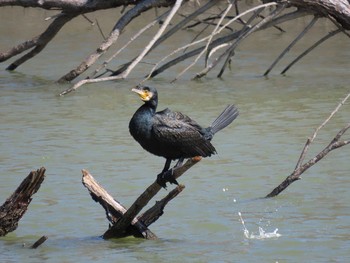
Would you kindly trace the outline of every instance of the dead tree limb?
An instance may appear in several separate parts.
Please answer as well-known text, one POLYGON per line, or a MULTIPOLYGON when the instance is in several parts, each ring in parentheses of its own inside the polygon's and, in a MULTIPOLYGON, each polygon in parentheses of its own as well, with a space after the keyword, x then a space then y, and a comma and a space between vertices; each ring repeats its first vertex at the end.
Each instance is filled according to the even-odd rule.
MULTIPOLYGON (((111 227, 104 233, 103 238, 105 239, 126 237, 130 235, 147 239, 157 239, 157 236, 147 227, 158 219, 163 213, 164 208, 167 203, 178 195, 184 188, 182 185, 178 186, 174 189, 165 197, 160 201, 156 202, 154 206, 149 209, 143 214, 137 217, 137 215, 158 192, 162 188, 155 182, 146 189, 146 190, 134 203, 129 209, 126 208, 117 201, 99 184, 95 180, 89 172, 85 170, 82 170, 83 175, 82 182, 84 186, 88 189, 93 200, 101 204, 105 210, 107 219, 111 222, 111 227)), ((201 159, 200 157, 190 159, 182 166, 175 169, 174 174, 175 178, 177 178, 183 174, 201 159)))
MULTIPOLYGON (((221 77, 234 54, 236 47, 247 37, 253 33, 302 16, 309 15, 317 17, 330 19, 337 26, 342 28, 342 32, 350 36, 346 30, 350 30, 350 2, 345 0, 263 0, 263 5, 258 1, 254 1, 255 8, 259 9, 271 5, 276 5, 278 10, 281 6, 294 11, 284 14, 264 16, 258 14, 251 23, 255 28, 246 28, 250 26, 241 16, 247 11, 239 10, 239 6, 243 1, 208 1, 198 1, 201 5, 180 21, 174 24, 160 36, 155 37, 137 58, 130 58, 128 63, 119 64, 116 69, 106 69, 104 63, 94 72, 88 73, 80 83, 75 83, 70 91, 86 83, 97 82, 126 78, 136 65, 147 56, 155 52, 156 48, 165 40, 169 40, 178 31, 186 28, 186 24, 191 21, 199 22, 207 26, 201 34, 205 31, 209 36, 209 40, 202 47, 196 48, 176 57, 155 69, 148 77, 153 77, 181 62, 197 55, 194 63, 200 63, 199 57, 202 57, 202 52, 206 54, 203 73, 217 67, 220 62, 225 62, 216 76, 221 77), (231 29, 222 31, 217 29, 218 23, 213 22, 207 23, 213 19, 220 21, 231 20, 236 17, 237 25, 243 24, 245 28, 236 30, 233 25, 218 24, 220 28, 231 29), (207 58, 216 51, 226 49, 214 59, 212 63, 207 63, 207 58), (232 4, 236 7, 228 12, 221 12, 232 4), (101 68, 105 68, 104 72, 98 76, 95 75, 101 68), (210 32, 211 26, 216 27, 210 32), (210 35, 214 36, 215 31, 215 40, 210 35)), ((94 52, 58 80, 58 82, 70 82, 80 76, 93 66, 111 47, 115 43, 119 41, 122 31, 137 17, 155 7, 174 7, 181 2, 195 2, 196 0, 181 1, 177 0, 115 0, 111 1, 95 0, 88 1, 80 0, 71 1, 67 0, 60 1, 56 0, 41 1, 33 0, 0 0, 0 6, 16 6, 40 8, 50 10, 59 10, 61 14, 52 16, 54 20, 45 32, 7 51, 0 53, 0 62, 29 50, 29 52, 8 66, 7 70, 15 70, 20 65, 39 54, 54 37, 63 25, 76 16, 83 15, 99 10, 119 7, 132 6, 116 23, 114 27, 106 38, 94 52)), ((182 11, 179 7, 177 14, 182 15, 182 11)), ((189 68, 185 68, 182 72, 186 72, 189 68)), ((180 6, 185 10, 186 6, 180 6)), ((276 62, 281 58, 277 58, 276 62)), ((109 61, 114 58, 105 61, 109 61)))
POLYGON ((282 70, 280 74, 284 74, 296 63, 302 58, 309 53, 315 48, 321 44, 328 39, 341 32, 341 30, 339 29, 332 31, 325 36, 323 37, 303 52, 289 64, 282 70))
POLYGON ((28 176, 24 179, 20 185, 16 190, 6 201, 0 208, 0 236, 4 236, 8 233, 14 231, 18 227, 18 223, 25 213, 29 205, 32 200, 32 196, 37 192, 41 185, 44 179, 46 169, 43 167, 35 171, 30 172, 28 176))
POLYGON ((138 216, 138 220, 142 221, 147 227, 151 225, 153 223, 162 215, 163 215, 165 206, 174 198, 185 189, 185 185, 179 185, 171 191, 170 191, 168 195, 161 200, 156 202, 154 206, 153 206, 144 213, 139 217, 138 216))
POLYGON ((305 163, 303 163, 308 150, 318 133, 335 114, 346 101, 350 96, 350 92, 338 105, 333 111, 327 119, 317 128, 310 138, 308 138, 305 144, 301 154, 294 170, 284 181, 271 192, 265 198, 274 197, 279 194, 287 188, 293 182, 301 179, 301 174, 305 172, 309 168, 325 157, 330 151, 337 149, 350 143, 350 140, 339 141, 341 138, 350 127, 350 122, 345 127, 341 129, 327 146, 319 153, 314 157, 305 163))
POLYGON ((55 19, 45 31, 40 35, 35 37, 31 40, 25 42, 14 47, 7 51, 0 54, 0 62, 6 61, 6 60, 23 52, 32 48, 34 48, 25 55, 18 59, 6 68, 9 70, 15 70, 16 68, 42 51, 46 46, 55 36, 64 25, 77 15, 75 14, 59 14, 55 19))
POLYGON ((124 14, 118 21, 111 32, 108 37, 97 49, 94 53, 93 53, 79 65, 79 66, 60 78, 57 82, 68 82, 74 79, 80 75, 84 72, 100 58, 110 47, 113 44, 117 41, 122 31, 134 18, 138 16, 142 13, 150 9, 159 5, 160 0, 143 0, 145 1, 140 1, 131 9, 124 14))
POLYGON ((266 71, 263 75, 266 77, 273 68, 283 57, 286 53, 290 51, 290 50, 305 34, 311 29, 318 19, 317 15, 316 17, 315 15, 312 20, 310 22, 303 30, 288 46, 277 58, 272 64, 266 71))
MULTIPOLYGON (((193 50, 191 50, 179 56, 152 70, 151 74, 146 78, 152 78, 160 74, 169 68, 187 59, 197 55, 206 47, 202 46, 193 50)), ((287 21, 295 19, 301 17, 308 15, 306 12, 298 12, 294 11, 289 13, 281 15, 281 16, 276 18, 269 22, 264 25, 259 29, 257 31, 265 29, 287 21)), ((218 46, 228 43, 238 38, 244 31, 242 29, 240 30, 215 39, 209 46, 208 49, 211 50, 218 46)))
MULTIPOLYGON (((105 210, 107 219, 110 221, 111 225, 115 224, 125 213, 127 209, 112 197, 93 177, 87 170, 82 170, 83 175, 82 180, 83 185, 87 188, 93 200, 99 203, 105 210)), ((152 232, 139 220, 135 220, 132 224, 132 227, 129 228, 129 235, 132 235, 136 237, 142 237, 146 239, 157 239, 157 236, 152 232)))
MULTIPOLYGON (((160 190, 161 187, 156 181, 151 185, 141 194, 127 211, 121 219, 117 221, 117 223, 107 230, 103 236, 106 239, 116 237, 121 237, 125 236, 127 229, 137 215, 160 190)), ((201 160, 201 157, 195 157, 190 159, 182 166, 174 169, 174 175, 175 179, 179 177, 194 165, 201 160)))

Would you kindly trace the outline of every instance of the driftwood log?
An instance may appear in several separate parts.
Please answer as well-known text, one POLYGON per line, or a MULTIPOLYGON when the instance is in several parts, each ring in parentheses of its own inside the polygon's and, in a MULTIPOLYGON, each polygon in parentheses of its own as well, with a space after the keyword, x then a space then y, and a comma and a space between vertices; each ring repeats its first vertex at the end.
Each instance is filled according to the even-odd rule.
MULTIPOLYGON (((105 210, 106 216, 110 223, 110 227, 103 235, 103 239, 118 238, 129 236, 139 237, 147 239, 157 239, 157 237, 148 227, 158 219, 163 213, 165 205, 178 195, 185 187, 182 184, 176 187, 163 198, 145 212, 139 216, 137 216, 140 212, 161 189, 161 186, 156 181, 149 186, 136 200, 129 209, 125 207, 111 196, 93 177, 87 170, 82 170, 83 175, 82 180, 83 185, 87 188, 93 200, 99 203, 105 210)), ((182 166, 174 169, 174 177, 178 178, 194 165, 200 161, 202 157, 195 157, 190 159, 182 166)))
POLYGON ((0 208, 0 236, 4 236, 8 233, 14 231, 18 227, 18 223, 25 213, 29 205, 32 200, 32 196, 37 192, 41 185, 44 179, 46 169, 43 167, 35 171, 30 172, 28 176, 24 179, 20 185, 16 190, 5 202, 0 208))

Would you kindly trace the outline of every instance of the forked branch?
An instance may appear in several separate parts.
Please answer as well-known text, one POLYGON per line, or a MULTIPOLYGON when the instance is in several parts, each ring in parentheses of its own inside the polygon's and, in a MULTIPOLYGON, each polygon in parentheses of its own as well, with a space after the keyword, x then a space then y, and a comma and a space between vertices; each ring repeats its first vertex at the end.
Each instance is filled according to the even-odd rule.
POLYGON ((301 179, 301 174, 305 172, 309 168, 325 157, 330 151, 337 149, 350 143, 350 140, 346 140, 340 141, 341 138, 346 132, 350 127, 350 122, 345 127, 341 129, 327 146, 319 153, 314 157, 305 163, 303 163, 305 157, 309 148, 319 132, 335 114, 346 101, 350 96, 350 92, 337 106, 332 112, 328 118, 317 128, 310 138, 308 138, 295 168, 293 172, 278 186, 270 193, 265 198, 276 196, 286 189, 290 184, 297 180, 301 179))
MULTIPOLYGON (((137 217, 137 215, 159 191, 161 187, 156 181, 147 188, 137 199, 131 207, 127 209, 106 192, 100 184, 99 185, 87 170, 82 170, 83 176, 82 183, 89 191, 91 196, 96 202, 100 203, 105 210, 107 218, 112 225, 103 235, 105 239, 126 237, 132 235, 136 237, 141 237, 147 239, 157 239, 156 235, 148 229, 148 226, 154 222, 163 214, 163 210, 166 204, 180 193, 184 189, 183 185, 178 186, 174 189, 165 197, 160 201, 155 203, 155 205, 149 209, 142 215, 137 217)), ((191 159, 190 159, 182 166, 174 169, 174 177, 178 178, 194 165, 201 160, 201 157, 196 157, 191 159)))

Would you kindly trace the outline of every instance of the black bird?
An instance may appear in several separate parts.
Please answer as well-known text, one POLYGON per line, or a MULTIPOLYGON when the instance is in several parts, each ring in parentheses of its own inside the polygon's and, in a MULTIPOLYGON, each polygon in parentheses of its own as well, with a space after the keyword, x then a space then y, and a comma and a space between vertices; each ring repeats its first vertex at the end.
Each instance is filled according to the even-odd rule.
POLYGON ((155 88, 143 86, 138 86, 131 90, 138 94, 144 103, 135 113, 129 123, 129 130, 134 139, 146 150, 152 154, 166 158, 166 162, 162 171, 157 177, 157 183, 165 188, 167 182, 178 184, 173 176, 172 169, 169 170, 172 160, 179 160, 175 167, 182 165, 185 158, 191 158, 197 156, 207 157, 216 153, 214 146, 210 142, 215 133, 226 127, 240 114, 234 105, 228 105, 225 109, 214 121, 210 127, 203 128, 189 117, 179 112, 172 111, 167 108, 162 111, 156 112, 158 101, 158 94, 155 88))

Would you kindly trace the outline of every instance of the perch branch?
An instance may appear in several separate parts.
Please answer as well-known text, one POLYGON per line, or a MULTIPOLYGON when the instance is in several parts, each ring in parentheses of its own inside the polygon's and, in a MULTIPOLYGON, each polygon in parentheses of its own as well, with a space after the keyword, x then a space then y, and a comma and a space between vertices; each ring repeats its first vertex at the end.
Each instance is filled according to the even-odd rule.
POLYGON ((350 92, 337 106, 332 112, 328 118, 318 127, 310 138, 308 138, 303 149, 294 171, 278 186, 270 193, 265 197, 267 198, 276 196, 286 189, 290 184, 297 180, 301 179, 300 177, 302 173, 322 159, 332 150, 337 149, 350 143, 350 140, 339 141, 341 137, 350 127, 350 122, 344 128, 340 130, 330 143, 318 154, 307 162, 302 164, 305 158, 307 152, 311 144, 314 140, 319 132, 335 114, 346 101, 350 96, 350 92))
MULTIPOLYGON (((137 215, 160 190, 161 187, 156 181, 146 189, 137 199, 127 211, 121 219, 108 230, 107 230, 103 236, 106 239, 114 237, 120 237, 124 236, 127 228, 135 218, 137 215)), ((195 157, 190 159, 182 166, 175 168, 173 172, 175 179, 179 177, 194 165, 201 160, 201 157, 195 157)))
MULTIPOLYGON (((87 188, 93 200, 99 203, 105 209, 107 218, 111 224, 115 224, 125 213, 127 209, 112 197, 93 177, 87 170, 82 170, 83 175, 82 180, 83 185, 87 188)), ((148 229, 143 223, 138 220, 134 220, 131 224, 132 224, 131 231, 133 235, 139 237, 143 237, 147 239, 157 239, 157 236, 148 229)))

